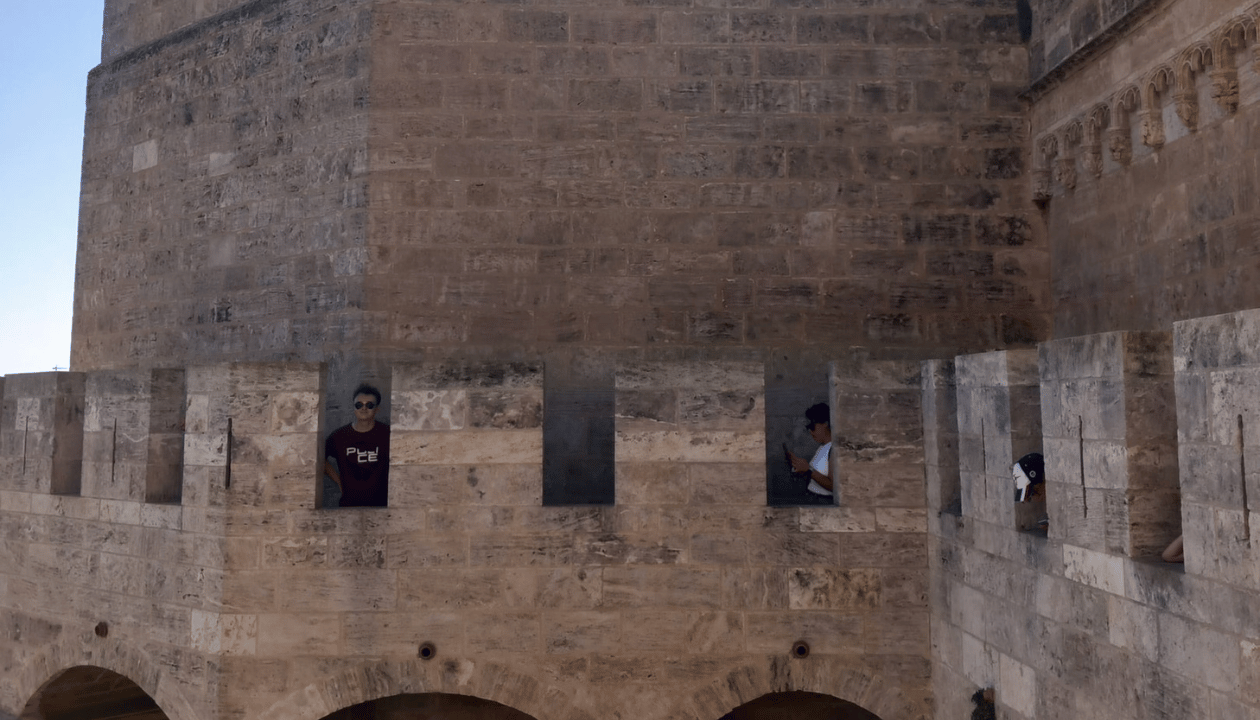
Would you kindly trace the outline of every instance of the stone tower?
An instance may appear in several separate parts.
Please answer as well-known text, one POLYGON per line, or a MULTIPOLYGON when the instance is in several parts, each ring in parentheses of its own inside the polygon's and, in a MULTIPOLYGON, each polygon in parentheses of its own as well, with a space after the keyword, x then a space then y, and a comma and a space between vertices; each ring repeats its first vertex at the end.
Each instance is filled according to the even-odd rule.
POLYGON ((111 2, 107 4, 103 62, 90 81, 73 359, 75 369, 172 366, 215 360, 302 360, 328 363, 333 396, 396 361, 448 356, 498 358, 536 354, 571 368, 555 381, 603 387, 618 352, 732 352, 774 361, 785 392, 825 393, 825 363, 852 346, 877 356, 920 357, 1031 343, 1049 334, 1046 250, 1026 192, 1027 128, 1018 94, 1028 83, 1015 9, 959 0, 928 8, 804 2, 467 3, 463 2, 111 2))
POLYGON ((1234 313, 1257 304, 1253 152, 1256 14, 1231 2, 922 3, 797 0, 252 0, 108 0, 101 63, 89 81, 71 372, 4 377, 0 436, 0 714, 52 720, 144 714, 176 720, 325 720, 408 715, 551 720, 625 717, 752 720, 783 715, 888 720, 962 717, 987 686, 1005 717, 1242 718, 1258 712, 1251 517, 1255 314, 1234 313), (360 378, 381 384, 394 433, 389 508, 322 508, 321 441, 360 378), (830 400, 840 504, 809 505, 784 471, 781 444, 802 445, 801 409, 830 400), (1007 478, 1013 456, 1041 449, 1051 474, 1041 505, 1014 507, 1007 478), (1186 538, 1186 573, 1153 568, 1148 556, 1178 531, 1186 538))

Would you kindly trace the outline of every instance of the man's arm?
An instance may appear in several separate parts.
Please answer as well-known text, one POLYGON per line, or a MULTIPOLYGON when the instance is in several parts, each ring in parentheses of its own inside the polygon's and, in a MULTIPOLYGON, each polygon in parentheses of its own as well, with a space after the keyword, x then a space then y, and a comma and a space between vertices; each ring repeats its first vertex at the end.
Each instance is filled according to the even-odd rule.
POLYGON ((828 490, 834 490, 830 477, 821 473, 816 470, 811 469, 810 472, 812 481, 813 480, 822 487, 828 490))
POLYGON ((335 463, 330 459, 326 457, 324 470, 325 474, 335 482, 340 489, 342 486, 338 471, 335 463))

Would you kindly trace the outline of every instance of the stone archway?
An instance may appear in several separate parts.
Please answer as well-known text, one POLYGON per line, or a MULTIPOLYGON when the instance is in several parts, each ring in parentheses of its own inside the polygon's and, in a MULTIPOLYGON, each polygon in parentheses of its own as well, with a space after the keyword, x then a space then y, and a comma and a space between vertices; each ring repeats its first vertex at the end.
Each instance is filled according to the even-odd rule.
POLYGON ((571 700, 568 692, 520 670, 489 662, 476 662, 466 659, 450 658, 443 660, 372 661, 323 678, 288 694, 259 715, 254 720, 317 720, 334 716, 345 708, 399 695, 420 695, 441 694, 471 697, 518 709, 524 720, 536 717, 556 718, 556 707, 566 707, 571 700))
POLYGON ((87 665, 80 665, 64 670, 50 679, 31 696, 21 714, 22 720, 133 720, 171 720, 168 716, 145 690, 128 678, 105 668, 87 665))
MULTIPOLYGON (((126 679, 155 701, 170 720, 197 720, 198 716, 183 694, 180 687, 148 653, 123 639, 112 636, 102 637, 92 629, 80 634, 65 634, 25 660, 21 671, 15 679, 17 702, 26 697, 26 705, 12 708, 12 712, 20 712, 23 718, 42 718, 29 712, 38 712, 38 706, 33 704, 52 684, 62 680, 69 682, 77 678, 77 668, 91 668, 108 672, 126 679), (71 670, 76 673, 62 679, 71 670)), ((6 708, 0 708, 1 717, 6 708)))
POLYGON ((788 691, 766 694, 736 708, 720 720, 881 720, 877 715, 851 702, 827 694, 798 691, 788 691))
MULTIPOLYGON (((772 656, 759 663, 745 664, 721 675, 688 697, 681 698, 669 716, 694 720, 712 720, 722 718, 765 696, 819 695, 840 700, 863 710, 875 719, 926 720, 931 716, 925 678, 890 676, 842 658, 818 656, 800 659, 772 656)), ((870 720, 857 714, 853 720, 870 720)), ((736 720, 751 720, 737 716, 736 720)), ((811 715, 807 717, 830 717, 811 715)))
POLYGON ((476 697, 444 693, 425 693, 421 694, 402 694, 369 701, 348 707, 326 716, 323 720, 438 720, 534 720, 532 716, 502 704, 476 697))

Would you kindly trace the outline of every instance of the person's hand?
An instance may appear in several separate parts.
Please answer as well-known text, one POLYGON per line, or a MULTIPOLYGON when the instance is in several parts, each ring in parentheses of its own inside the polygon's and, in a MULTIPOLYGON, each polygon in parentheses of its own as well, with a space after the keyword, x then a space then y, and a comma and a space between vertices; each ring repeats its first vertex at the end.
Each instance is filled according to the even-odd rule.
POLYGON ((789 453, 789 457, 788 458, 792 468, 792 473, 808 473, 811 469, 808 461, 794 454, 789 453))

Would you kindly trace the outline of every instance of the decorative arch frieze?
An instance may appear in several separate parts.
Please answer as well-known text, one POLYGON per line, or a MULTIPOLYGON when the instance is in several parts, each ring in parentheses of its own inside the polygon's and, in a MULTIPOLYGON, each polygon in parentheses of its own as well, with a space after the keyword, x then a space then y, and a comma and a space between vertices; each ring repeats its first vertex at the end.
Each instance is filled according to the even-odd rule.
POLYGON ((1169 65, 1161 65, 1147 76, 1142 85, 1142 103, 1140 111, 1142 139, 1144 145, 1158 150, 1164 145, 1166 138, 1162 114, 1163 99, 1175 84, 1175 76, 1169 65))
POLYGON ((1057 181, 1070 191, 1075 185, 1076 148, 1079 143, 1082 166, 1097 178, 1103 173, 1101 145, 1104 132, 1111 158, 1120 165, 1128 165, 1133 157, 1132 126, 1134 115, 1138 117, 1143 144, 1158 151, 1167 141, 1163 118, 1163 105, 1171 98, 1178 116, 1191 132, 1197 131, 1200 117, 1196 84, 1199 76, 1208 72, 1213 100, 1228 114, 1235 113, 1240 105, 1238 69, 1245 50, 1250 48, 1253 71, 1260 73, 1260 4, 1226 22, 1205 39, 1192 43, 1149 71, 1140 80, 1117 91, 1108 100, 1090 107, 1087 111, 1046 132, 1034 142, 1033 199, 1040 202, 1052 197, 1052 181, 1057 181))

